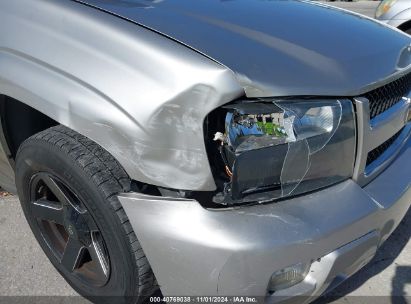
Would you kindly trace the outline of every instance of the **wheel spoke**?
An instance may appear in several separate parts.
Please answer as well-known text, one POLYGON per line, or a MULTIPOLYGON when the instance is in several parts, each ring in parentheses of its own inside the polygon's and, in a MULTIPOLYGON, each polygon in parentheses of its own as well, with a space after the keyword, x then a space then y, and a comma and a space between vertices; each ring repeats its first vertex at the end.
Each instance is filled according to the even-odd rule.
POLYGON ((56 197, 59 201, 60 202, 64 204, 68 204, 72 205, 64 190, 57 184, 55 180, 48 175, 47 174, 43 174, 41 178, 47 186, 49 189, 56 197))
POLYGON ((87 207, 76 193, 62 180, 50 173, 44 172, 40 172, 32 177, 31 186, 30 206, 32 216, 37 219, 43 237, 53 252, 60 261, 60 265, 77 277, 94 286, 104 286, 109 278, 110 274, 110 261, 108 252, 100 230, 87 207))
POLYGON ((37 201, 32 203, 31 206, 31 211, 34 216, 35 217, 44 220, 50 221, 59 224, 63 224, 64 218, 63 209, 60 207, 52 206, 55 205, 51 202, 50 202, 43 200, 39 200, 37 201))
POLYGON ((60 263, 70 271, 74 270, 78 264, 79 258, 84 247, 83 244, 76 240, 70 237, 67 243, 60 263))
POLYGON ((89 229, 91 233, 96 232, 100 231, 99 230, 99 229, 92 217, 90 213, 88 212, 84 215, 86 218, 87 224, 89 229))
POLYGON ((107 278, 109 274, 109 262, 107 257, 104 251, 104 247, 103 242, 97 239, 94 233, 92 233, 92 242, 90 246, 88 248, 90 255, 95 266, 95 270, 96 274, 103 278, 107 278))

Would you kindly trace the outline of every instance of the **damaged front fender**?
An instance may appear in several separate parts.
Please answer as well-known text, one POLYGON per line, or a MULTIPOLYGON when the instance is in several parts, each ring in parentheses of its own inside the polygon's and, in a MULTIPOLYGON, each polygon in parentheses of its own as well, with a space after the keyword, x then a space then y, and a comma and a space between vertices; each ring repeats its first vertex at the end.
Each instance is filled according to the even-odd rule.
POLYGON ((97 142, 117 159, 131 178, 146 183, 164 187, 189 190, 212 190, 216 188, 208 160, 203 137, 203 122, 206 115, 214 109, 244 94, 232 71, 225 67, 188 48, 161 35, 127 21, 71 1, 47 1, 27 0, 23 6, 20 2, 0 2, 0 93, 18 100, 45 114, 56 121, 97 142))

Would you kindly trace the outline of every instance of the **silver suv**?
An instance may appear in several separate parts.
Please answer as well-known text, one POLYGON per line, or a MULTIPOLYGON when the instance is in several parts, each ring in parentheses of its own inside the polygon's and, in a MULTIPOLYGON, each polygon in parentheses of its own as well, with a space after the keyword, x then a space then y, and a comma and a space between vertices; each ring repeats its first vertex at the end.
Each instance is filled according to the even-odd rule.
POLYGON ((262 301, 294 300, 307 303, 334 287, 364 266, 401 221, 411 204, 411 144, 410 139, 411 37, 368 18, 320 4, 303 1, 133 0, 22 0, 0 2, 0 110, 1 116, 0 185, 9 191, 18 193, 24 213, 36 238, 53 265, 76 291, 96 303, 136 303, 161 290, 163 296, 185 296, 165 301, 229 301, 228 296, 251 296, 262 301))
POLYGON ((411 35, 411 1, 407 0, 383 0, 378 7, 376 11, 376 18, 383 22, 384 22, 392 26, 397 27, 411 35))

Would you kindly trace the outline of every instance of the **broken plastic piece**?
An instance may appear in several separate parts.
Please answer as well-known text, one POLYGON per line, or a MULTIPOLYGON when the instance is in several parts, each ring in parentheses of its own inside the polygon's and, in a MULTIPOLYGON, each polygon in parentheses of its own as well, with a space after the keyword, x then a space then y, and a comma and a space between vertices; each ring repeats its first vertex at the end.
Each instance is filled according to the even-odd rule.
POLYGON ((226 137, 225 136, 222 132, 216 132, 213 139, 214 141, 218 141, 225 142, 226 137))
POLYGON ((224 107, 228 109, 225 121, 225 143, 220 149, 226 166, 232 174, 231 179, 230 197, 226 202, 244 201, 251 194, 270 190, 270 197, 274 199, 314 190, 344 180, 352 175, 354 162, 355 140, 355 127, 352 103, 348 100, 302 100, 300 101, 287 101, 244 103, 235 104, 224 107))

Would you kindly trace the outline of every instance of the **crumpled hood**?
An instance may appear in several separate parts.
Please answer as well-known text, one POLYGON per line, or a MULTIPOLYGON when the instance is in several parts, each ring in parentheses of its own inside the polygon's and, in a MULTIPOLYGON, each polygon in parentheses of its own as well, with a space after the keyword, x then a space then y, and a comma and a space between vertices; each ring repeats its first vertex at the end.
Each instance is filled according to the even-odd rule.
POLYGON ((411 62, 410 37, 367 18, 327 6, 306 1, 288 0, 271 1, 267 0, 85 0, 80 1, 138 23, 181 42, 219 62, 234 71, 246 94, 251 97, 303 95, 354 96, 364 92, 388 80, 394 74, 404 72, 411 62))

